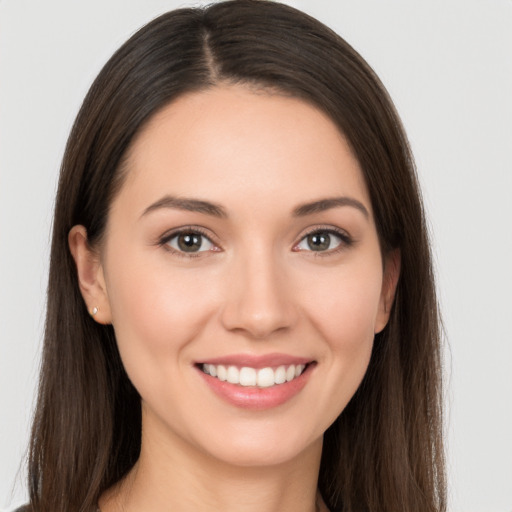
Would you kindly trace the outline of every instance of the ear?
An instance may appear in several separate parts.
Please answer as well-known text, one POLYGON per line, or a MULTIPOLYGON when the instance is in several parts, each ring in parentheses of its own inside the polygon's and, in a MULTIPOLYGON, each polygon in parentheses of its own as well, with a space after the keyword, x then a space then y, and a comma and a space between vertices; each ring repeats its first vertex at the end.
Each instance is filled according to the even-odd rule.
POLYGON ((87 238, 87 232, 85 227, 81 225, 76 225, 70 231, 68 235, 68 244, 76 265, 79 285, 80 290, 89 312, 96 322, 103 324, 111 323, 111 311, 102 266, 98 252, 92 249, 89 244, 87 238))
POLYGON ((388 322, 395 295, 400 274, 401 262, 401 254, 399 249, 396 249, 389 252, 385 258, 384 263, 384 270, 380 302, 375 324, 375 335, 384 329, 388 322))

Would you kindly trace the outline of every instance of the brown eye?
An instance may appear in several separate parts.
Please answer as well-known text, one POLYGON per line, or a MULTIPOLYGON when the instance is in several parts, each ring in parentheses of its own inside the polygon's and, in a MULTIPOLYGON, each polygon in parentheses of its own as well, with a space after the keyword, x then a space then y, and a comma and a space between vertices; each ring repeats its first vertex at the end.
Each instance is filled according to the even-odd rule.
POLYGON ((194 232, 181 232, 183 233, 178 233, 171 237, 167 242, 170 247, 177 251, 187 253, 194 253, 208 251, 214 248, 213 244, 207 237, 200 233, 194 232))
POLYGON ((296 249, 300 251, 319 252, 327 252, 338 248, 342 245, 350 245, 350 238, 346 235, 341 234, 343 233, 338 233, 332 230, 319 230, 311 232, 307 235, 297 244, 296 249))
POLYGON ((330 249, 331 240, 331 236, 327 233, 313 233, 306 237, 308 247, 313 251, 324 251, 330 249))

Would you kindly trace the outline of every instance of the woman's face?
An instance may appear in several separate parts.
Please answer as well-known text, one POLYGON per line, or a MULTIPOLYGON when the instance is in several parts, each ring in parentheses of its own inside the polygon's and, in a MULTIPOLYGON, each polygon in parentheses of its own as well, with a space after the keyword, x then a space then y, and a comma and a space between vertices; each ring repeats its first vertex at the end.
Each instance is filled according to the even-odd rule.
POLYGON ((129 153, 126 180, 111 207, 98 275, 101 291, 99 321, 113 323, 124 367, 142 399, 144 438, 158 437, 163 447, 176 445, 237 465, 266 465, 290 460, 313 445, 320 446, 323 433, 349 402, 366 372, 375 333, 385 326, 396 279, 386 277, 382 259, 370 201, 359 165, 346 142, 330 119, 309 104, 297 99, 226 86, 184 96, 159 112, 138 136, 129 153))

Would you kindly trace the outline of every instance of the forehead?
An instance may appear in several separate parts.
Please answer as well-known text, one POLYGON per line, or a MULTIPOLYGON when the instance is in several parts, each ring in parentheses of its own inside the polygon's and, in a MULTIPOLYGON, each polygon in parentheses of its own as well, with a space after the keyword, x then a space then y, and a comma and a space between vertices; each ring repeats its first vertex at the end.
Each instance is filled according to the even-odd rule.
POLYGON ((158 112, 139 133, 131 147, 127 159, 127 178, 120 195, 126 189, 140 198, 153 201, 164 193, 205 198, 230 206, 247 201, 269 203, 275 200, 281 204, 298 202, 336 195, 351 195, 364 202, 370 211, 370 206, 364 179, 358 163, 343 135, 329 117, 313 106, 299 99, 260 91, 256 92, 241 86, 224 86, 182 96, 158 112))

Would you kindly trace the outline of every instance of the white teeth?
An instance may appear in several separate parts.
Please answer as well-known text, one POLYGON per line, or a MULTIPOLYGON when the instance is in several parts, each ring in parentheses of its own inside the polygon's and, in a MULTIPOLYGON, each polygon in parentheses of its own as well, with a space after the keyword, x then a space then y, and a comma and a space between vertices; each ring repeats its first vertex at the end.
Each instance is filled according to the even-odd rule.
POLYGON ((250 386, 256 386, 261 388, 265 388, 291 381, 301 375, 307 366, 303 364, 285 366, 283 365, 276 368, 267 367, 259 369, 248 367, 237 368, 236 366, 231 366, 227 367, 223 365, 203 364, 202 367, 203 372, 222 381, 226 381, 232 384, 236 384, 247 387, 250 386))
POLYGON ((286 382, 286 368, 283 366, 281 366, 276 369, 274 373, 275 373, 274 379, 276 384, 281 384, 285 382, 286 382))
POLYGON ((255 386, 257 381, 257 376, 255 368, 246 367, 242 367, 240 371, 239 377, 239 381, 240 385, 245 386, 255 386))
POLYGON ((258 387, 269 387, 275 384, 275 376, 274 372, 272 368, 265 368, 258 370, 257 377, 257 381, 258 387))
POLYGON ((233 366, 229 366, 227 370, 227 381, 232 384, 239 384, 239 375, 240 373, 237 367, 233 366))
POLYGON ((217 367, 217 378, 222 381, 226 381, 227 377, 227 371, 225 367, 226 366, 220 365, 218 366, 217 367))

